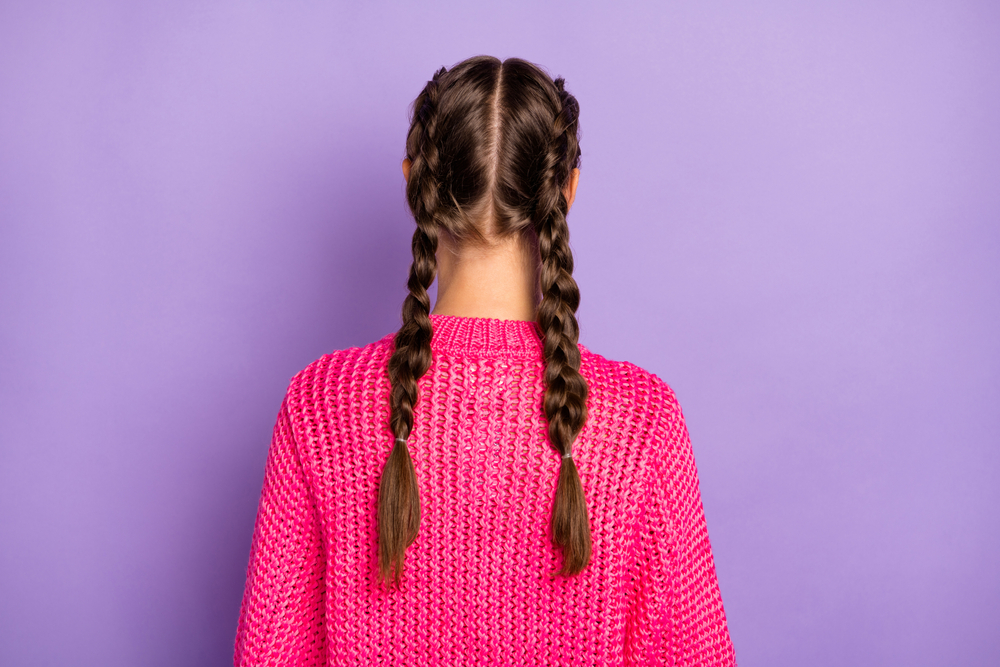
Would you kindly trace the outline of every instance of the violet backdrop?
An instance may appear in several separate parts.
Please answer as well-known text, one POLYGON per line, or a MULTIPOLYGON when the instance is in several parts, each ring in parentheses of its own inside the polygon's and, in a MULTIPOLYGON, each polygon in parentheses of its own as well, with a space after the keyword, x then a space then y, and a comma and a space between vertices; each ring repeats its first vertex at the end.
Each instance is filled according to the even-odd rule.
POLYGON ((581 296, 582 341, 596 352, 652 369, 676 389, 692 434, 719 579, 739 662, 746 667, 820 665, 1000 665, 1000 409, 1000 5, 991 2, 413 3, 284 2, 140 3, 110 0, 92 3, 4 2, 0 8, 0 540, 0 665, 203 666, 229 664, 270 430, 289 377, 326 351, 368 343, 398 327, 412 231, 399 173, 409 104, 435 69, 478 53, 527 58, 564 77, 582 106, 582 179, 570 222, 581 296))

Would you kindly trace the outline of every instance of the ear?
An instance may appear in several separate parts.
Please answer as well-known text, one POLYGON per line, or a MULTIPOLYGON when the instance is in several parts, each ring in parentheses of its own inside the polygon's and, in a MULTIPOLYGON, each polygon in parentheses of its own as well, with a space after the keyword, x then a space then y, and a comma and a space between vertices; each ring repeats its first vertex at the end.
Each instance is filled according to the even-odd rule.
POLYGON ((567 202, 567 212, 574 202, 580 173, 579 168, 574 168, 571 173, 567 183, 563 190, 564 196, 567 202))
POLYGON ((411 164, 411 160, 405 157, 402 163, 402 169, 404 178, 408 183, 411 164))

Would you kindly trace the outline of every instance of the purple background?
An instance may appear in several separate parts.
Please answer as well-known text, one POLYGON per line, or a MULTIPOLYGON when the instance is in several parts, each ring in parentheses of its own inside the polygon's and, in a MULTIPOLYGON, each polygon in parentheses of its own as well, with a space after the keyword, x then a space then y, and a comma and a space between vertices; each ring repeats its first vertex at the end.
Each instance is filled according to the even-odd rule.
POLYGON ((740 665, 1000 665, 1000 409, 1000 10, 991 2, 714 3, 581 6, 577 3, 326 3, 284 2, 172 3, 168 9, 119 0, 81 7, 35 2, 0 6, 0 439, 0 665, 220 665, 229 663, 270 430, 290 375, 326 351, 369 342, 397 328, 413 227, 404 203, 400 167, 409 104, 435 69, 477 53, 526 57, 565 77, 582 104, 583 177, 570 223, 582 294, 582 341, 597 352, 643 365, 671 383, 682 402, 693 438, 721 586, 740 665))

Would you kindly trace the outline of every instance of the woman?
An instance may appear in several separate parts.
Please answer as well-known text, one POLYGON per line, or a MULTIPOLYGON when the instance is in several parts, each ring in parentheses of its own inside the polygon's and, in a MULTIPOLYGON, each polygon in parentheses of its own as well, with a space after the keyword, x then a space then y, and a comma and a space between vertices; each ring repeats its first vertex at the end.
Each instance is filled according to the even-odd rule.
POLYGON ((436 73, 416 100, 403 163, 407 198, 417 226, 401 329, 372 344, 326 355, 296 375, 282 404, 267 462, 236 644, 236 664, 353 665, 383 664, 582 665, 732 665, 734 661, 699 493, 694 459, 680 408, 670 388, 654 375, 628 363, 610 361, 578 345, 578 301, 566 216, 574 200, 579 175, 578 104, 562 83, 526 61, 477 57, 436 73), (438 296, 432 312, 427 290, 437 277, 438 296))

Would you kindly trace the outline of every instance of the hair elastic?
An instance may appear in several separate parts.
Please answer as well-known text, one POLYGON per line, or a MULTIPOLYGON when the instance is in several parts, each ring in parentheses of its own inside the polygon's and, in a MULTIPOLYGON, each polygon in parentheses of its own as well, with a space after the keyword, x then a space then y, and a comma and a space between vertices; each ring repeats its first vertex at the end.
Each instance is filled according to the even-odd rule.
POLYGON ((396 440, 397 442, 401 442, 405 444, 406 444, 407 440, 405 438, 401 438, 397 437, 396 440))

